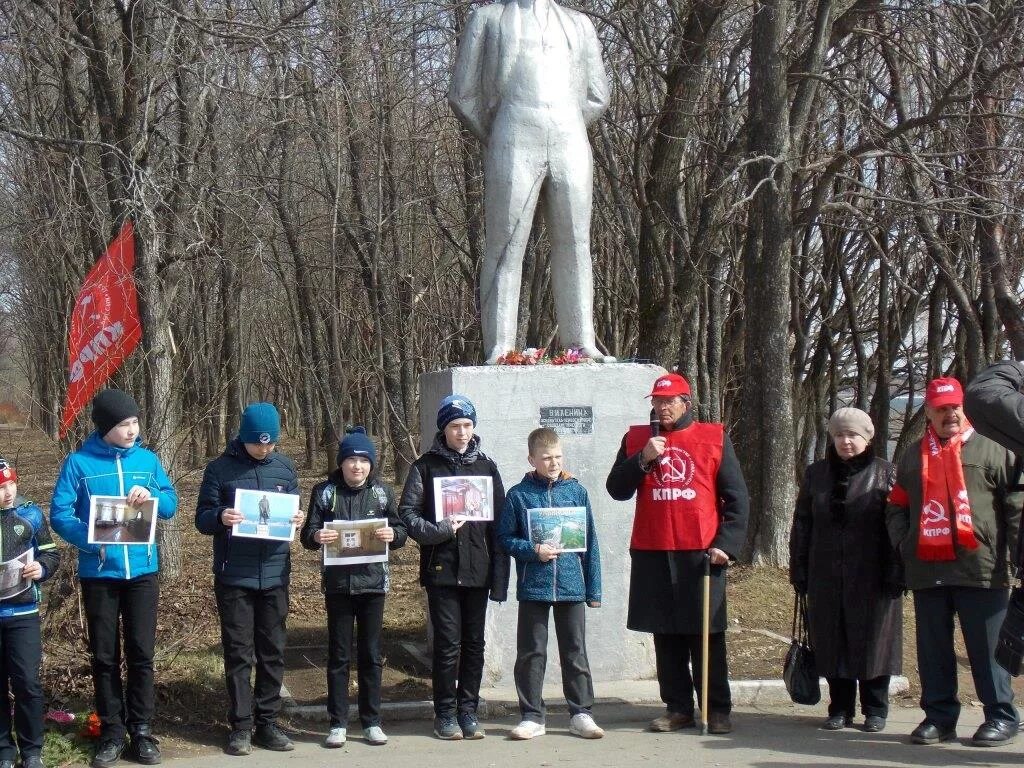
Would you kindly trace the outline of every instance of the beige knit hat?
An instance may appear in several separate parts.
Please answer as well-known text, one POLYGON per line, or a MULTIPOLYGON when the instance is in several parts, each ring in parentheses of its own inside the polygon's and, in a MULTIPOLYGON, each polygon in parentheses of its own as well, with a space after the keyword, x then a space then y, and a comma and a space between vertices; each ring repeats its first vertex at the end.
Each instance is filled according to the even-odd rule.
POLYGON ((874 427, 870 417, 866 412, 857 408, 845 407, 836 410, 829 419, 828 432, 833 437, 844 432, 852 432, 861 436, 869 442, 874 438, 874 427))

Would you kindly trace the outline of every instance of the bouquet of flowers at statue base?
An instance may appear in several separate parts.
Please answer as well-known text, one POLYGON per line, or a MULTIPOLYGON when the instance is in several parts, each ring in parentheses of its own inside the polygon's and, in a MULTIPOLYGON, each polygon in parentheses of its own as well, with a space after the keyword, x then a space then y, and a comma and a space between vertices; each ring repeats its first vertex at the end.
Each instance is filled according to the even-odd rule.
POLYGON ((497 365, 521 365, 530 366, 546 364, 555 365, 567 365, 589 363, 593 361, 578 348, 569 348, 559 351, 550 351, 545 348, 531 348, 520 350, 511 350, 498 358, 497 365))

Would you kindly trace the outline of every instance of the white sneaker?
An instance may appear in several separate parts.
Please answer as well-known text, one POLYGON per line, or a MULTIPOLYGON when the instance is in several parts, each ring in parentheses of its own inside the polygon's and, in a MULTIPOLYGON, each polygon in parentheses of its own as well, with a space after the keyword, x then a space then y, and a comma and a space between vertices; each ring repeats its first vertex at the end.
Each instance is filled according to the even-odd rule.
POLYGON ((379 725, 375 725, 370 727, 363 729, 363 734, 366 741, 372 745, 383 745, 387 743, 388 737, 379 725))
POLYGON ((604 735, 604 731, 596 724, 591 715, 584 713, 580 713, 571 717, 569 728, 570 732, 583 738, 588 739, 601 739, 604 735))
POLYGON ((515 727, 509 733, 510 738, 514 740, 528 740, 545 734, 546 730, 544 724, 539 723, 527 720, 523 720, 515 727))
POLYGON ((324 741, 324 746, 330 748, 336 748, 341 747, 345 744, 347 737, 347 729, 343 727, 335 727, 330 729, 329 733, 324 741))

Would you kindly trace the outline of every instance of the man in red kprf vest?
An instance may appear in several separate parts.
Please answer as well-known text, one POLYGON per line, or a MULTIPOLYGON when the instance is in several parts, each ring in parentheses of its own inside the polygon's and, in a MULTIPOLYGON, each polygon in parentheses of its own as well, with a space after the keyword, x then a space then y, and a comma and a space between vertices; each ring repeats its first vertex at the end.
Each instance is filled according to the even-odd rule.
POLYGON ((623 440, 605 485, 611 497, 621 501, 637 496, 630 550, 632 566, 627 625, 630 630, 653 633, 660 693, 668 711, 650 724, 651 730, 664 732, 694 726, 694 693, 700 689, 702 600, 701 581, 706 553, 711 563, 711 619, 709 652, 708 731, 721 734, 731 732, 731 699, 726 658, 725 632, 727 623, 725 593, 727 564, 739 551, 745 536, 749 506, 747 489, 731 443, 721 424, 696 422, 693 416, 690 385, 685 378, 673 372, 657 378, 650 394, 654 414, 649 425, 631 427, 623 440))
POLYGON ((902 557, 906 586, 914 592, 917 656, 922 690, 921 705, 926 717, 911 734, 912 743, 929 744, 954 739, 961 705, 957 695, 957 662, 953 645, 954 615, 959 619, 978 699, 983 703, 985 719, 970 741, 974 746, 995 746, 1011 742, 1018 732, 1018 717, 1008 673, 994 661, 994 651, 1008 603, 1010 553, 1015 550, 1020 520, 1022 495, 1010 492, 1016 481, 1013 454, 975 431, 964 414, 961 383, 954 378, 937 378, 928 383, 925 399, 926 431, 922 440, 907 447, 899 461, 896 482, 889 495, 886 518, 890 540, 902 557))

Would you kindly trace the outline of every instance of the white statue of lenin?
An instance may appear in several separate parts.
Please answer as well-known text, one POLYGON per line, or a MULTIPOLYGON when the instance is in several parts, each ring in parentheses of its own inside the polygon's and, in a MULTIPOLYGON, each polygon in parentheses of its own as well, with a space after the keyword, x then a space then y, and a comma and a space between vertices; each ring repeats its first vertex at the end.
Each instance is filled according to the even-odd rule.
POLYGON ((475 9, 460 40, 448 97, 456 116, 484 145, 486 252, 480 279, 483 342, 487 365, 515 346, 523 257, 538 200, 542 200, 551 244, 551 267, 556 319, 562 344, 579 348, 599 363, 615 360, 597 351, 593 321, 593 270, 590 247, 593 176, 593 160, 586 128, 608 108, 610 90, 596 32, 588 17, 548 0, 506 0, 475 9))

